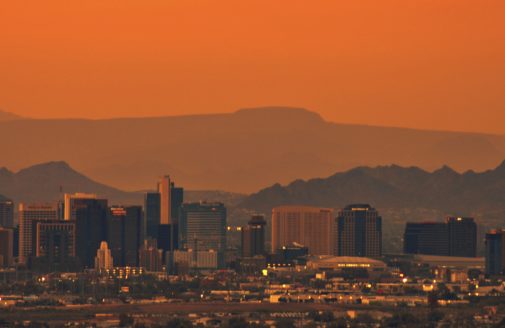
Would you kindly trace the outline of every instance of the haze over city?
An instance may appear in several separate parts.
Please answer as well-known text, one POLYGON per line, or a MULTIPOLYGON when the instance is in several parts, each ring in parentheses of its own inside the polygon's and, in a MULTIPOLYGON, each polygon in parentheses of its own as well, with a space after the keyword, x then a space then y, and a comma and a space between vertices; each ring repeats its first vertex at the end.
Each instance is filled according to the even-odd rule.
POLYGON ((259 328, 438 327, 505 328, 505 2, 458 0, 277 0, 30 0, 0 2, 0 327, 259 328))

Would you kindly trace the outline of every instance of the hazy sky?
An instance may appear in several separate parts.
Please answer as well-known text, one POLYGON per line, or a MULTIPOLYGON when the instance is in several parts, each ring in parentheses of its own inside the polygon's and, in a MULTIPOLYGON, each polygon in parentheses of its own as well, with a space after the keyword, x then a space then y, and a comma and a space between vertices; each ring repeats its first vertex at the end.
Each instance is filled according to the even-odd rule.
POLYGON ((271 105, 287 105, 310 108, 331 121, 380 125, 505 133, 505 0, 467 0, 348 0, 225 0, 82 0, 40 1, 6 0, 0 2, 0 108, 22 115, 34 117, 78 117, 101 118, 123 116, 175 115, 234 111, 238 108, 271 105))

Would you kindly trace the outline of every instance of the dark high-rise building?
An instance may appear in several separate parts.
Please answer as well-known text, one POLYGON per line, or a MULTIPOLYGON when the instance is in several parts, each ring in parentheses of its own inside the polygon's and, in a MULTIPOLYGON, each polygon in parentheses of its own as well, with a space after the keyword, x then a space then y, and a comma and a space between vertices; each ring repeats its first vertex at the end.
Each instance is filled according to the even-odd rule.
POLYGON ((409 254, 419 254, 445 256, 449 255, 448 242, 448 229, 447 224, 440 222, 425 222, 423 223, 407 223, 406 226, 404 236, 404 253, 409 254))
POLYGON ((158 227, 160 224, 160 193, 156 192, 149 192, 144 195, 144 218, 145 230, 146 238, 158 238, 158 227))
POLYGON ((158 191, 160 199, 160 214, 159 225, 156 232, 156 237, 158 242, 158 246, 165 251, 177 250, 179 246, 179 211, 182 204, 184 195, 183 188, 177 188, 169 176, 164 176, 158 183, 158 191))
POLYGON ((505 230, 491 230, 486 234, 485 241, 485 270, 487 275, 501 275, 505 274, 505 230))
POLYGON ((77 270, 79 266, 78 261, 75 255, 75 221, 70 221, 55 220, 53 221, 33 221, 33 245, 31 265, 34 271, 52 272, 65 271, 73 271, 77 270))
POLYGON ((13 228, 14 212, 14 205, 13 201, 9 200, 0 200, 0 226, 6 228, 13 228))
POLYGON ((74 198, 73 203, 72 215, 75 219, 76 227, 76 254, 84 268, 93 268, 95 263, 95 256, 97 251, 100 247, 101 242, 107 240, 107 217, 108 201, 104 199, 82 198, 84 199, 74 198))
POLYGON ((138 266, 138 251, 141 245, 142 238, 141 234, 142 230, 142 208, 139 206, 133 206, 125 207, 116 206, 109 208, 107 220, 107 243, 114 261, 115 265, 123 267, 126 266, 138 266))
POLYGON ((176 224, 180 223, 179 222, 180 210, 184 200, 184 189, 179 187, 175 187, 174 183, 172 182, 170 191, 171 193, 171 221, 176 224))
POLYGON ((339 211, 337 219, 338 231, 338 250, 340 256, 377 257, 380 257, 382 253, 382 219, 374 208, 367 204, 352 204, 339 211))
POLYGON ((448 226, 449 254, 450 256, 469 257, 476 257, 477 253, 477 226, 473 218, 451 217, 447 217, 446 221, 448 226))
POLYGON ((180 243, 183 248, 197 250, 212 250, 224 253, 226 249, 226 224, 227 212, 223 203, 212 203, 200 202, 198 203, 189 203, 183 204, 181 208, 180 225, 180 243))
POLYGON ((14 265, 13 258, 13 229, 4 228, 0 227, 0 268, 5 268, 14 265))
POLYGON ((19 225, 17 225, 13 230, 13 255, 15 258, 19 256, 19 225))
POLYGON ((242 257, 253 257, 257 255, 265 255, 265 230, 266 222, 263 215, 254 215, 248 223, 247 226, 242 228, 242 257))
POLYGON ((472 218, 464 218, 448 217, 445 223, 439 222, 407 223, 404 235, 404 253, 409 254, 419 254, 443 256, 476 257, 477 228, 476 224, 472 218))

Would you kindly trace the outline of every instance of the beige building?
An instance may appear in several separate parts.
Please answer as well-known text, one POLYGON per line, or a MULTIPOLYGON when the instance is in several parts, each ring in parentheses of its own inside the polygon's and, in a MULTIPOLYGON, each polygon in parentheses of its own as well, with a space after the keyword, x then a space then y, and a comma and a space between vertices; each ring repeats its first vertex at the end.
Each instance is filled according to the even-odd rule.
POLYGON ((100 247, 97 251, 97 254, 95 258, 95 269, 99 271, 104 270, 108 270, 113 269, 113 258, 111 254, 111 250, 108 247, 108 245, 106 241, 102 241, 100 247))
POLYGON ((158 191, 160 195, 160 224, 168 224, 172 223, 171 220, 171 189, 172 183, 169 175, 162 177, 158 184, 158 191))
POLYGON ((283 206, 272 209, 272 252, 275 252, 285 246, 297 243, 308 247, 310 255, 333 255, 337 253, 336 227, 334 213, 332 209, 303 206, 283 206))
POLYGON ((59 209, 57 204, 35 204, 27 205, 23 203, 19 203, 19 214, 19 263, 26 263, 30 255, 32 255, 33 245, 33 225, 34 221, 51 221, 59 219, 59 209))

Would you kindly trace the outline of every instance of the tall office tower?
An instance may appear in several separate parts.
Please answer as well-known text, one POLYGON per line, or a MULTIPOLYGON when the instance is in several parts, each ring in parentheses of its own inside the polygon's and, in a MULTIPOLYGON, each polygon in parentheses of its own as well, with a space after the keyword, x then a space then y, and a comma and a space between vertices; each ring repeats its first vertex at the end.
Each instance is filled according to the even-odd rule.
POLYGON ((407 222, 404 234, 404 253, 409 254, 419 254, 443 256, 449 256, 448 237, 448 229, 447 224, 440 222, 434 222, 412 223, 407 222))
POLYGON ((212 203, 200 202, 198 203, 189 203, 183 204, 181 208, 180 227, 180 236, 181 246, 186 249, 202 250, 212 250, 224 253, 226 249, 226 226, 227 212, 223 203, 212 203))
POLYGON ((156 239, 146 239, 141 247, 139 251, 139 266, 144 268, 146 271, 153 272, 158 272, 162 271, 162 261, 163 255, 162 250, 158 248, 156 239))
POLYGON ((18 258, 19 256, 19 225, 17 225, 17 226, 13 228, 13 254, 14 258, 18 258))
POLYGON ((158 191, 160 195, 160 224, 158 227, 158 233, 157 237, 158 241, 158 246, 165 251, 170 251, 178 248, 179 244, 178 236, 179 237, 178 227, 179 221, 179 211, 183 201, 183 188, 176 188, 174 182, 172 182, 169 176, 165 176, 158 182, 158 191))
POLYGON ((485 240, 485 270, 487 275, 501 275, 505 274, 505 228, 500 230, 492 230, 486 233, 485 240))
POLYGON ((158 227, 160 224, 160 210, 161 206, 160 199, 160 193, 156 192, 149 192, 144 194, 144 214, 145 234, 145 238, 158 238, 158 227))
POLYGON ((281 249, 294 243, 306 246, 308 248, 311 255, 331 255, 335 254, 336 248, 336 241, 335 220, 332 209, 303 206, 283 206, 272 209, 272 253, 275 253, 281 249))
POLYGON ((100 246, 102 241, 106 240, 107 236, 107 213, 108 203, 106 199, 80 198, 74 198, 73 201, 74 212, 76 227, 76 254, 80 261, 81 265, 85 268, 92 268, 94 265, 94 260, 96 251, 100 246))
POLYGON ((70 194, 66 193, 65 195, 64 193, 64 214, 63 216, 64 220, 75 220, 76 218, 76 212, 78 207, 82 200, 91 199, 95 199, 97 198, 96 194, 78 193, 70 194))
POLYGON ((138 266, 138 251, 141 245, 142 219, 142 206, 131 206, 127 207, 115 206, 110 208, 109 207, 107 221, 107 242, 117 266, 138 266))
POLYGON ((111 254, 111 250, 109 249, 106 241, 102 241, 98 250, 96 252, 95 263, 94 268, 99 271, 104 270, 109 270, 113 268, 113 262, 114 264, 113 258, 111 254))
POLYGON ((168 224, 172 223, 171 220, 171 193, 170 188, 171 190, 172 183, 169 175, 162 177, 158 184, 158 191, 160 195, 160 224, 168 224))
POLYGON ((78 262, 75 251, 75 235, 76 231, 75 226, 75 222, 58 220, 52 221, 43 221, 35 220, 33 223, 33 248, 32 269, 36 271, 53 272, 66 271, 74 271, 78 269, 78 262))
POLYGON ((59 212, 57 204, 37 204, 27 205, 20 202, 18 211, 19 217, 19 263, 27 263, 28 258, 32 255, 33 245, 33 221, 54 221, 59 219, 59 212))
POLYGON ((13 229, 4 228, 0 227, 0 268, 4 268, 12 266, 14 264, 13 257, 13 229))
POLYGON ((9 200, 0 200, 0 226, 6 228, 13 228, 14 212, 14 205, 13 201, 9 200))
POLYGON ((249 221, 247 226, 242 229, 242 257, 253 257, 257 255, 265 255, 265 230, 266 222, 263 215, 253 215, 249 221))
POLYGON ((382 253, 382 219, 374 208, 367 204, 352 204, 339 211, 337 219, 338 223, 338 233, 339 255, 344 256, 373 257, 380 257, 382 253))
POLYGON ((446 220, 448 226, 449 254, 450 256, 469 257, 476 257, 477 253, 477 226, 473 218, 451 217, 447 217, 446 220))

